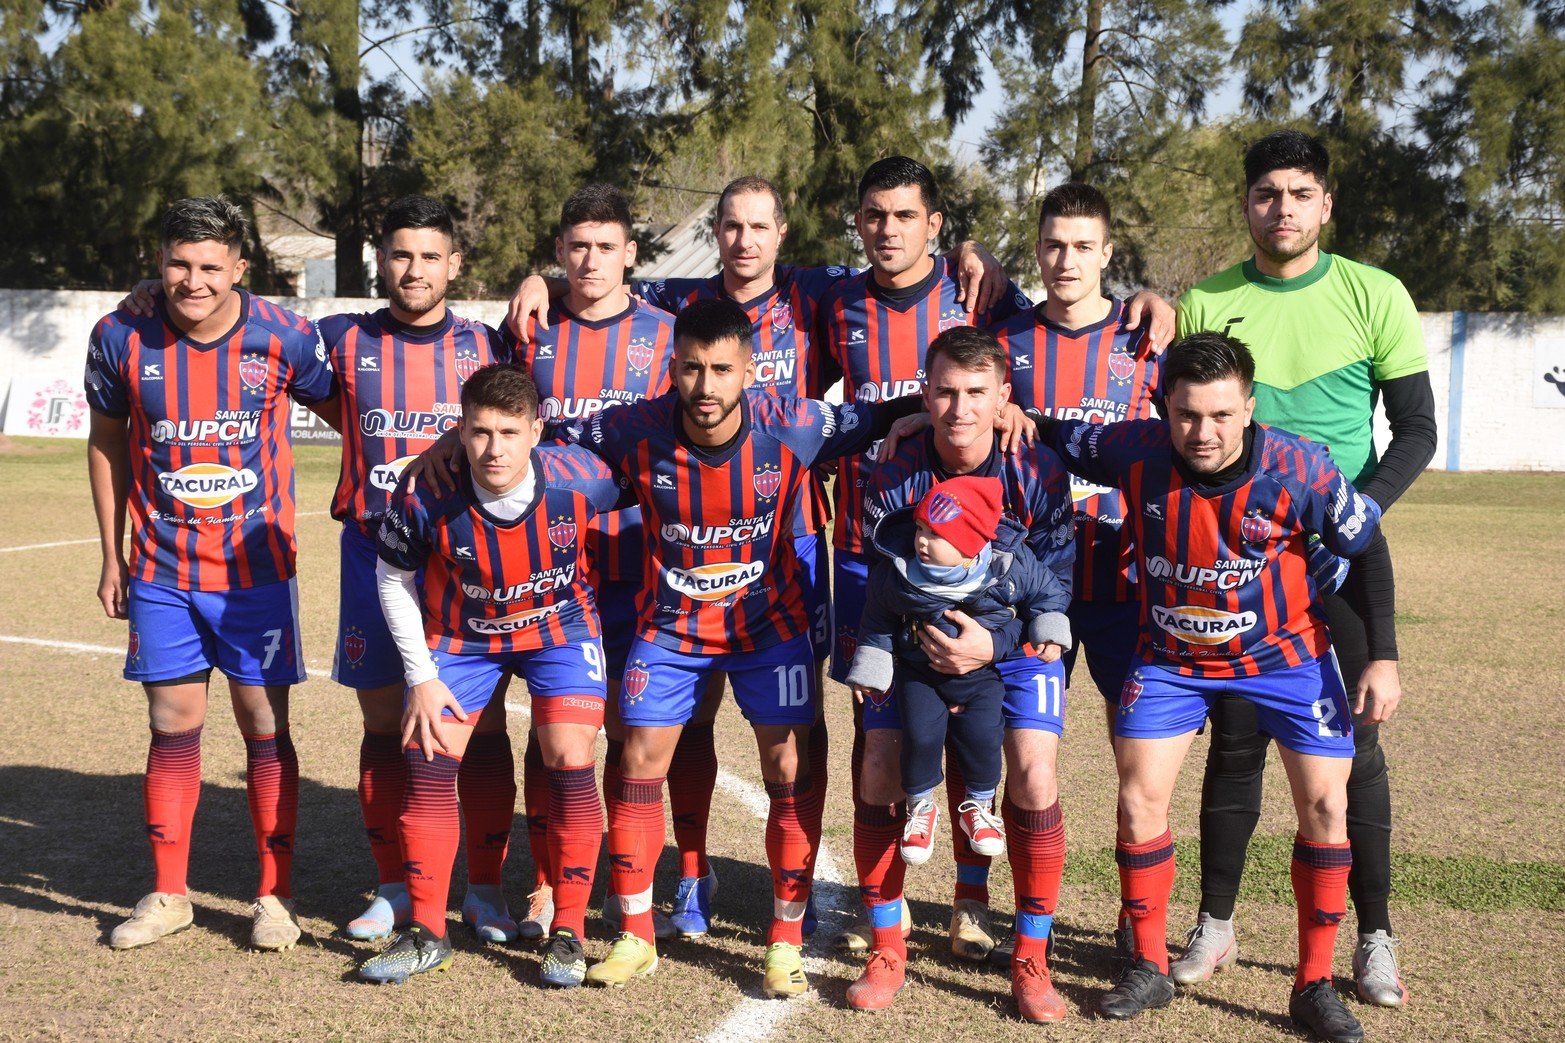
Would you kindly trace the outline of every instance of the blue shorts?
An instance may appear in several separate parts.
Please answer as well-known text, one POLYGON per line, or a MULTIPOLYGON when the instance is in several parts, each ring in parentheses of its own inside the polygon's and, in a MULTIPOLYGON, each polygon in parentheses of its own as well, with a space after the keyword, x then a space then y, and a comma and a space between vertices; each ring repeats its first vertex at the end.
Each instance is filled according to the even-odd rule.
POLYGON ((751 725, 812 725, 817 715, 812 648, 807 634, 757 651, 704 655, 678 653, 637 637, 630 651, 630 662, 624 675, 619 698, 620 719, 626 726, 655 727, 682 725, 690 720, 705 691, 707 678, 716 670, 726 674, 740 712, 751 725))
MULTIPOLYGON (((380 608, 376 575, 377 554, 374 540, 362 532, 356 524, 344 524, 340 539, 339 623, 332 672, 333 679, 346 686, 362 690, 402 684, 403 665, 380 608)), ((415 581, 422 587, 422 572, 415 581)))
MULTIPOLYGON (((1065 703, 1066 673, 1063 661, 1045 663, 1032 656, 1014 655, 995 665, 1006 685, 1001 717, 1004 728, 1048 731, 1058 735, 1063 733, 1065 703)), ((903 729, 903 721, 897 698, 897 686, 875 697, 867 697, 863 706, 863 730, 903 729)))
POLYGON ((572 719, 596 713, 596 723, 601 725, 606 699, 604 652, 596 639, 524 652, 470 654, 433 653, 440 678, 468 714, 485 709, 502 677, 509 674, 523 678, 533 702, 535 721, 541 724, 560 719, 562 710, 572 719), (540 700, 550 703, 540 707, 540 700))
POLYGON ((215 668, 235 682, 252 685, 291 685, 306 679, 301 643, 296 581, 291 579, 255 587, 218 591, 187 591, 132 579, 128 588, 129 643, 123 677, 136 682, 155 683, 188 677, 215 668))
POLYGON ((1350 758, 1354 753, 1351 715, 1343 681, 1333 652, 1321 657, 1291 668, 1248 677, 1208 678, 1187 676, 1167 667, 1141 662, 1134 667, 1122 690, 1115 730, 1117 737, 1164 738, 1196 731, 1205 723, 1210 705, 1221 694, 1240 696, 1255 704, 1259 731, 1299 754, 1350 758))
POLYGON ((1067 611, 1074 643, 1063 655, 1067 677, 1073 675, 1075 662, 1084 644, 1087 668, 1095 685, 1106 700, 1117 703, 1126 677, 1134 661, 1140 633, 1140 603, 1136 600, 1122 602, 1073 600, 1067 611))
POLYGON ((809 634, 816 662, 825 661, 831 653, 832 641, 832 606, 830 576, 827 566, 828 550, 828 538, 825 533, 814 533, 793 537, 794 548, 803 570, 803 598, 809 623, 809 634))
POLYGON ((830 678, 844 684, 856 651, 867 591, 869 560, 864 554, 834 549, 831 587, 832 605, 832 623, 835 633, 831 655, 830 678))
POLYGON ((637 599, 644 586, 640 581, 607 580, 600 583, 594 593, 601 624, 602 643, 608 676, 618 678, 623 675, 629 650, 637 632, 637 599))

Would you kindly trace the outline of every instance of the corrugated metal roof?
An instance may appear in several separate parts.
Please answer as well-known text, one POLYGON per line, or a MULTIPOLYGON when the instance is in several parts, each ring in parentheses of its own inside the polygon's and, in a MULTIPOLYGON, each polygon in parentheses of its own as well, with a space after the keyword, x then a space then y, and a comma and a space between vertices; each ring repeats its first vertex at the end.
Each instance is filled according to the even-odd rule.
POLYGON ((660 229, 644 227, 641 232, 643 242, 655 244, 659 251, 656 260, 635 266, 631 276, 637 279, 653 279, 675 277, 700 277, 715 274, 721 269, 718 251, 711 229, 711 220, 716 204, 715 197, 693 211, 675 225, 660 229))

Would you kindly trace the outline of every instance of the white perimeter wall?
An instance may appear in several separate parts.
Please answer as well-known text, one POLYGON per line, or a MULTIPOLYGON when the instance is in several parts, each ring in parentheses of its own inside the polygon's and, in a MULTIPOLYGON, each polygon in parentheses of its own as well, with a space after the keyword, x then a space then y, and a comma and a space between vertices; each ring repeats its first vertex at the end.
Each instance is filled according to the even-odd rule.
MULTIPOLYGON (((1432 467, 1453 470, 1565 470, 1565 316, 1530 317, 1503 314, 1431 313, 1422 316, 1441 439, 1432 467)), ((101 292, 0 290, 0 424, 7 433, 26 433, 27 410, 40 381, 62 381, 79 390, 86 346, 93 324, 116 305, 122 294, 101 292)), ((311 317, 379 308, 383 301, 330 298, 280 298, 277 303, 311 317)), ((464 301, 451 304, 456 313, 498 325, 505 317, 504 301, 464 301)), ((1376 439, 1383 445, 1388 432, 1381 416, 1376 439)))

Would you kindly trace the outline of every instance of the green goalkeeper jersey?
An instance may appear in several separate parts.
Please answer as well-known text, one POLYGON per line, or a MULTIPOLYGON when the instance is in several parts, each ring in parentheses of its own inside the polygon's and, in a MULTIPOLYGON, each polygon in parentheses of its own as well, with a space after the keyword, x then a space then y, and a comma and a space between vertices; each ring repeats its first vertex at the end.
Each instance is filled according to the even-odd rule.
POLYGON ((1377 462, 1371 422, 1381 383, 1429 369, 1419 316, 1408 292, 1395 277, 1379 269, 1321 251, 1317 264, 1306 274, 1284 280, 1262 275, 1251 258, 1208 279, 1189 290, 1178 305, 1178 335, 1217 330, 1247 344, 1256 360, 1256 418, 1327 445, 1338 467, 1358 484, 1373 470, 1377 462))

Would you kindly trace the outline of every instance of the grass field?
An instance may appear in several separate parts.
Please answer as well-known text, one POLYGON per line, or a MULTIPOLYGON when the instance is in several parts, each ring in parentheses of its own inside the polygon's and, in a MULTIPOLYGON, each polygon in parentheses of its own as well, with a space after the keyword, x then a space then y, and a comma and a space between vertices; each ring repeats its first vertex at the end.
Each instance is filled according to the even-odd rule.
MULTIPOLYGON (((1114 782, 1095 691, 1073 692, 1060 768, 1070 850, 1059 917, 1055 977, 1073 1017, 1048 1029, 1015 1021, 1003 971, 957 964, 945 954, 945 911, 953 875, 947 854, 908 874, 915 919, 911 984, 891 1012, 857 1016, 842 1003, 858 965, 823 954, 810 966, 818 996, 787 1004, 759 999, 759 958, 769 903, 752 741, 730 706, 717 724, 723 776, 710 839, 721 883, 714 934, 698 942, 664 944, 658 974, 625 991, 544 992, 534 985, 539 957, 526 949, 479 949, 456 921, 457 961, 449 974, 386 989, 357 984, 351 971, 370 950, 333 932, 359 909, 373 877, 354 794, 359 726, 353 697, 328 678, 336 605, 336 525, 323 513, 337 468, 332 449, 300 451, 300 525, 300 583, 311 680, 294 691, 293 726, 302 772, 295 887, 306 938, 293 953, 260 956, 244 948, 256 869, 244 796, 242 744, 226 706, 209 714, 191 876, 196 928, 145 951, 111 952, 104 939, 152 881, 140 810, 147 727, 141 689, 119 678, 125 625, 104 619, 94 597, 99 564, 81 442, 0 441, 0 941, 0 1039, 504 1039, 508 1040, 867 1039, 1275 1040, 1296 1038, 1285 1014, 1295 943, 1287 872, 1292 810, 1276 763, 1240 906, 1241 967, 1200 988, 1183 990, 1169 1010, 1122 1025, 1089 1016, 1106 974, 1117 887, 1112 854, 1114 782)), ((1397 559, 1405 704, 1384 734, 1394 775, 1397 871, 1393 908, 1412 1005, 1399 1013, 1352 1004, 1373 1041, 1565 1039, 1565 751, 1558 717, 1565 700, 1558 655, 1565 619, 1565 475, 1427 474, 1386 521, 1397 559)), ((847 692, 834 685, 828 695, 834 741, 825 861, 852 885, 847 692)), ((1174 807, 1181 873, 1171 925, 1175 942, 1195 913, 1195 804, 1205 740, 1198 740, 1174 807)), ((512 906, 524 905, 531 872, 519 808, 508 876, 512 906)), ((1009 870, 997 864, 992 882, 997 912, 1009 909, 1009 870)), ((822 886, 824 905, 842 911, 856 898, 852 888, 822 886)), ((659 897, 672 890, 673 852, 664 855, 659 897)), ((589 919, 589 957, 606 948, 595 919, 589 919)), ((1338 945, 1339 985, 1349 969, 1346 940, 1338 945)))

